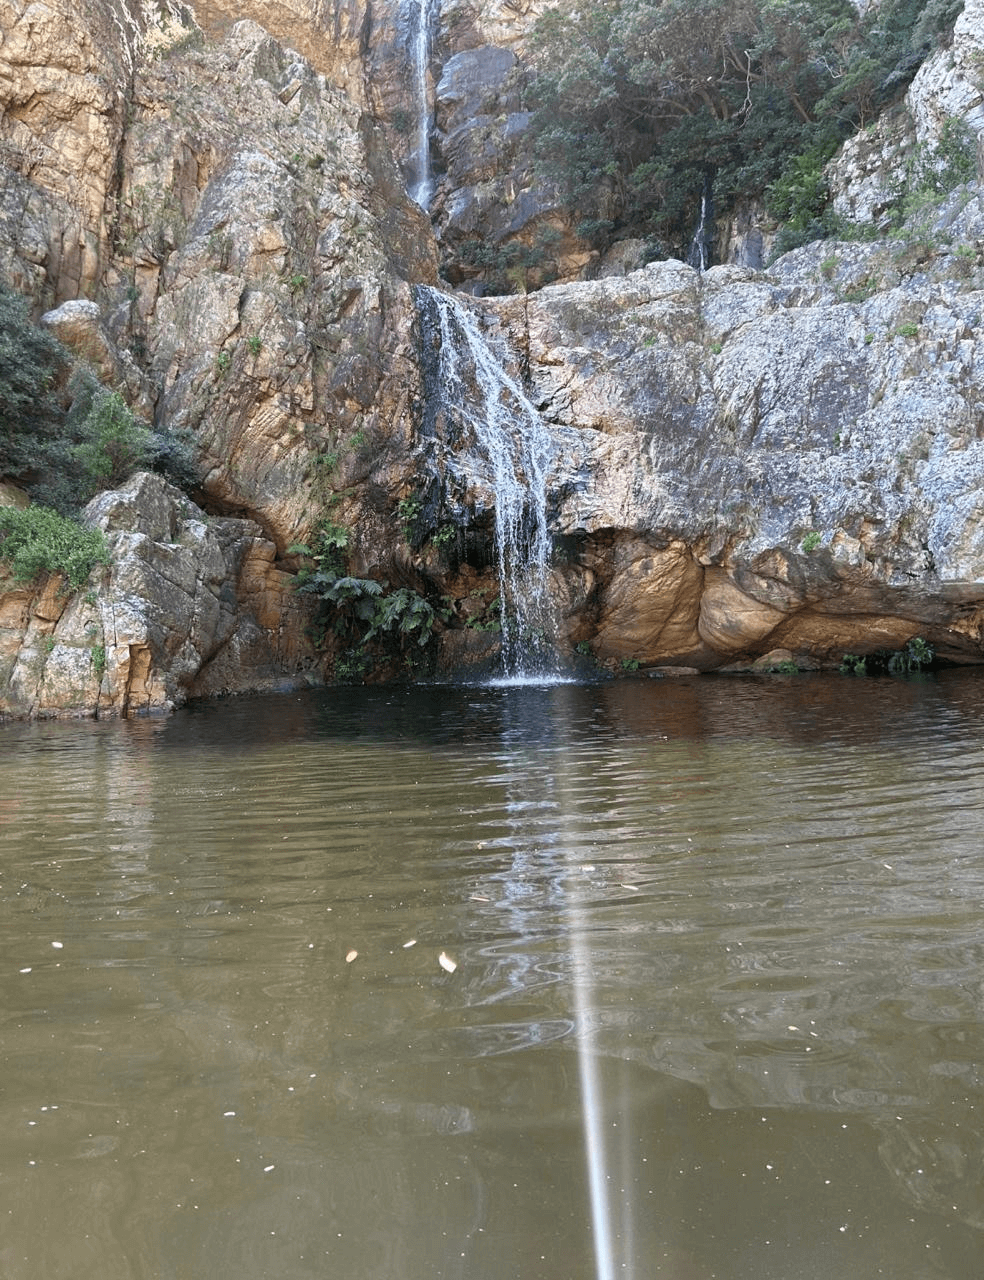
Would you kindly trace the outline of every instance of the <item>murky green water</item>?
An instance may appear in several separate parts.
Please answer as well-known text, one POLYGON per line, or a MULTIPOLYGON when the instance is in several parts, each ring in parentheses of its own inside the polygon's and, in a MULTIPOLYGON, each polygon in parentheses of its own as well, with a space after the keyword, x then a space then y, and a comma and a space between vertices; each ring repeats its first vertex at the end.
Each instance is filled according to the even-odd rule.
POLYGON ((212 704, 159 722, 11 725, 0 728, 0 1272, 4 1280, 301 1280, 596 1280, 582 1100, 583 1061, 595 1067, 593 1169, 606 1211, 613 1277, 747 1280, 981 1280, 984 1242, 984 675, 948 672, 935 680, 713 679, 520 689, 349 690, 212 704))

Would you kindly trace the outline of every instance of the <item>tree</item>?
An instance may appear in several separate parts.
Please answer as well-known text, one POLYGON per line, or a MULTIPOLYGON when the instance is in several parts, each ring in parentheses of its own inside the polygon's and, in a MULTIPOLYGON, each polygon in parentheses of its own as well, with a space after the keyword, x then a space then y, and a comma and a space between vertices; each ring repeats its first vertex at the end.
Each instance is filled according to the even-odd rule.
POLYGON ((601 249, 617 233, 657 235, 678 253, 686 250, 702 193, 710 186, 718 208, 743 197, 759 197, 793 164, 793 184, 802 178, 801 156, 822 164, 845 136, 901 93, 930 46, 955 20, 960 0, 884 0, 860 16, 849 0, 601 0, 592 4, 563 0, 539 19, 531 42, 529 91, 537 165, 542 177, 554 182, 582 234, 601 249))
POLYGON ((0 477, 28 483, 44 470, 52 446, 63 426, 64 413, 55 392, 58 381, 69 366, 69 356, 60 343, 45 329, 32 323, 24 300, 0 283, 0 477))

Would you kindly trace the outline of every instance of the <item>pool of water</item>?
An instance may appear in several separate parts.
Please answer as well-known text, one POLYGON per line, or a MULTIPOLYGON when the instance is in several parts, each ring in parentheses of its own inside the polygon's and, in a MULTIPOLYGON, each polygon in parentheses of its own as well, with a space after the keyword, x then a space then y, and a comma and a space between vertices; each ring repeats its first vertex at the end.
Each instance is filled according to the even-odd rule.
POLYGON ((0 726, 0 1274, 7 1280, 302 1280, 610 1280, 980 1279, 984 1228, 984 673, 951 672, 920 678, 765 677, 514 687, 344 689, 203 704, 164 720, 0 726))

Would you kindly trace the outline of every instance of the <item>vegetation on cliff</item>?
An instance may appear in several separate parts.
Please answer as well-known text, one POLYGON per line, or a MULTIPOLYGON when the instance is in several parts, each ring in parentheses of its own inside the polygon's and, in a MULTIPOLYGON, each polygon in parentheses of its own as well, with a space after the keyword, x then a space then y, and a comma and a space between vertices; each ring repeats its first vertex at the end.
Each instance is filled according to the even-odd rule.
POLYGON ((540 175, 556 183, 580 233, 599 249, 624 233, 649 236, 667 251, 685 256, 703 191, 720 210, 744 198, 771 198, 777 217, 798 222, 801 239, 822 236, 826 198, 821 169, 843 139, 899 100, 929 50, 948 37, 964 0, 884 0, 859 14, 849 0, 606 0, 588 5, 566 0, 540 17, 531 42, 532 79, 528 90, 540 175))
POLYGON ((28 510, 0 509, 0 560, 17 582, 29 582, 48 572, 61 573, 72 587, 82 586, 93 566, 108 559, 102 533, 82 526, 77 520, 82 507, 99 492, 118 485, 137 470, 155 467, 186 488, 192 480, 189 450, 171 435, 155 432, 138 419, 119 392, 103 386, 88 366, 73 367, 73 356, 46 328, 31 321, 25 301, 0 282, 0 478, 15 481, 33 500, 28 510))

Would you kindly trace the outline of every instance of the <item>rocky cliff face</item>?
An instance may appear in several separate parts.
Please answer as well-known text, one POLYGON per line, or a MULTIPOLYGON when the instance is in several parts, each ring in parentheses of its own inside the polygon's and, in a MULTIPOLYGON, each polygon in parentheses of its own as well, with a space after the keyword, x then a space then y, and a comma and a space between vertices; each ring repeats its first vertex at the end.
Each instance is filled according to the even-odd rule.
POLYGON ((592 619, 591 645, 600 657, 717 667, 785 648, 800 662, 835 660, 855 646, 896 648, 918 631, 955 661, 981 653, 984 566, 984 451, 980 385, 984 213, 978 193, 964 192, 962 213, 951 225, 956 247, 913 253, 895 246, 824 243, 797 250, 766 273, 719 266, 701 275, 680 264, 655 264, 626 278, 550 288, 526 299, 499 302, 494 309, 527 359, 535 399, 555 427, 554 528, 575 541, 584 599, 576 634, 592 619))
MULTIPOLYGON (((427 339, 413 285, 438 283, 438 247, 429 220, 406 194, 407 13, 394 8, 267 6, 254 14, 291 44, 214 3, 202 8, 203 39, 184 8, 150 12, 120 0, 89 0, 84 23, 55 0, 42 11, 6 0, 0 59, 2 196, 0 200, 0 268, 72 347, 146 415, 192 439, 200 475, 195 505, 144 477, 89 509, 115 541, 113 574, 76 598, 18 589, 3 596, 3 706, 20 713, 115 712, 173 705, 192 693, 253 687, 282 678, 316 678, 324 664, 304 635, 308 614, 289 587, 300 562, 291 550, 326 521, 345 531, 347 572, 415 590, 446 612, 438 628, 442 659, 450 668, 494 649, 494 494, 474 444, 433 408, 427 339)), ((701 274, 672 261, 633 271, 637 250, 630 244, 606 277, 472 305, 552 434, 547 514, 557 550, 551 576, 560 644, 610 666, 710 668, 794 659, 805 665, 900 644, 920 633, 952 661, 978 660, 984 652, 980 336, 984 215, 976 185, 935 213, 935 231, 880 244, 820 244, 788 255, 767 272, 726 266, 701 274)), ((509 73, 536 5, 444 9, 426 82, 437 112, 439 180, 434 206, 440 236, 497 243, 553 216, 522 167, 522 116, 509 73)), ((970 33, 947 56, 970 84, 970 33)))

